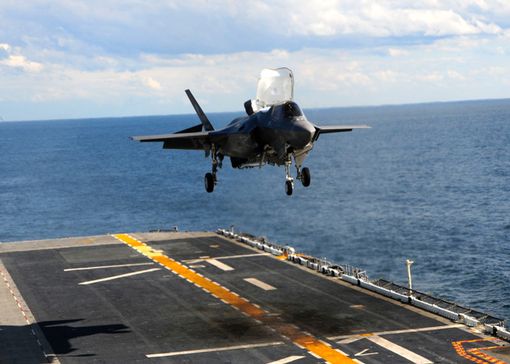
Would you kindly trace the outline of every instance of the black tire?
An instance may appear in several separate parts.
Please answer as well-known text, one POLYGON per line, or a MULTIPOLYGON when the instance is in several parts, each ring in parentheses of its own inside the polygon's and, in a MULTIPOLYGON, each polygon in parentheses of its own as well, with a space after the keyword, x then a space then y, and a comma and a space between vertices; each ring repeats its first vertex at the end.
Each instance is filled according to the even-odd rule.
POLYGON ((310 186, 311 180, 311 175, 309 170, 307 167, 303 167, 301 173, 301 181, 304 187, 306 187, 310 186))
POLYGON ((213 173, 206 173, 204 179, 205 188, 208 193, 209 193, 213 192, 214 188, 214 178, 212 174, 213 173))
POLYGON ((285 189, 286 193, 288 196, 292 195, 293 191, 293 186, 292 181, 288 180, 285 183, 285 189))

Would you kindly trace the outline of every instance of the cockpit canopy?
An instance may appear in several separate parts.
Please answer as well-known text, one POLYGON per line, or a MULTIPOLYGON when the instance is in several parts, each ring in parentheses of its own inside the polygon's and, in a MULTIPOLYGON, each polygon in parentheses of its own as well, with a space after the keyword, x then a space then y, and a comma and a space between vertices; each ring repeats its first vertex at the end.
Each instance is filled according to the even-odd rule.
POLYGON ((270 106, 282 104, 293 100, 293 92, 294 80, 292 71, 287 68, 279 68, 275 69, 262 69, 257 85, 257 92, 256 99, 251 101, 254 112, 270 106))

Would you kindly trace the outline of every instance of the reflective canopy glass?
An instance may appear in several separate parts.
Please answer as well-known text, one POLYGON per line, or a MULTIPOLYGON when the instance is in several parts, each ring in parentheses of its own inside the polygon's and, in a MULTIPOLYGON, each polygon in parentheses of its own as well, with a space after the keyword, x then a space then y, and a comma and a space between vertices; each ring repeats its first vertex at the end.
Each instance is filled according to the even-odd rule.
POLYGON ((293 75, 291 70, 287 68, 279 68, 277 69, 262 69, 257 86, 257 90, 256 103, 259 108, 280 104, 293 100, 293 75))

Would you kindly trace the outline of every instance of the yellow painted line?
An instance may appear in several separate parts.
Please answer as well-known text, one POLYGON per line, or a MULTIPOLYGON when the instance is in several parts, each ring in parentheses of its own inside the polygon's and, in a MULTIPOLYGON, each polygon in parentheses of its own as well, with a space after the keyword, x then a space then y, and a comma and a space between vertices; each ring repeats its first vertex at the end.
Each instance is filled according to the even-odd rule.
POLYGON ((131 246, 132 247, 136 247, 145 246, 147 245, 143 243, 134 238, 127 234, 114 234, 113 236, 119 240, 131 246))
POLYGON ((114 237, 146 256, 211 294, 226 303, 234 307, 253 318, 259 320, 273 329, 283 336, 287 337, 299 346, 304 347, 305 349, 332 364, 352 364, 357 362, 347 356, 340 353, 320 340, 309 334, 303 332, 293 325, 284 323, 279 320, 254 304, 234 293, 217 283, 199 274, 173 259, 165 255, 160 251, 152 249, 150 246, 134 238, 127 234, 115 234, 114 237))

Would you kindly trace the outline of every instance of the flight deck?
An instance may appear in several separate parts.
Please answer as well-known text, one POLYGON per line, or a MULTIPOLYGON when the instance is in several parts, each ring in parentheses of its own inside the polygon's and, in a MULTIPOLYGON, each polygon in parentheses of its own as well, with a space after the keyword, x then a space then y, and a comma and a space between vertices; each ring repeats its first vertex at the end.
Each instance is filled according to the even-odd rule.
POLYGON ((164 363, 412 363, 510 363, 510 344, 499 336, 484 333, 483 325, 468 326, 470 320, 452 320, 419 307, 367 289, 359 281, 338 277, 340 267, 329 267, 326 275, 318 265, 312 269, 299 263, 305 257, 288 248, 261 249, 254 240, 233 238, 233 234, 209 232, 166 232, 120 234, 0 244, 0 363, 76 363, 95 362, 114 363, 129 362, 164 363))

